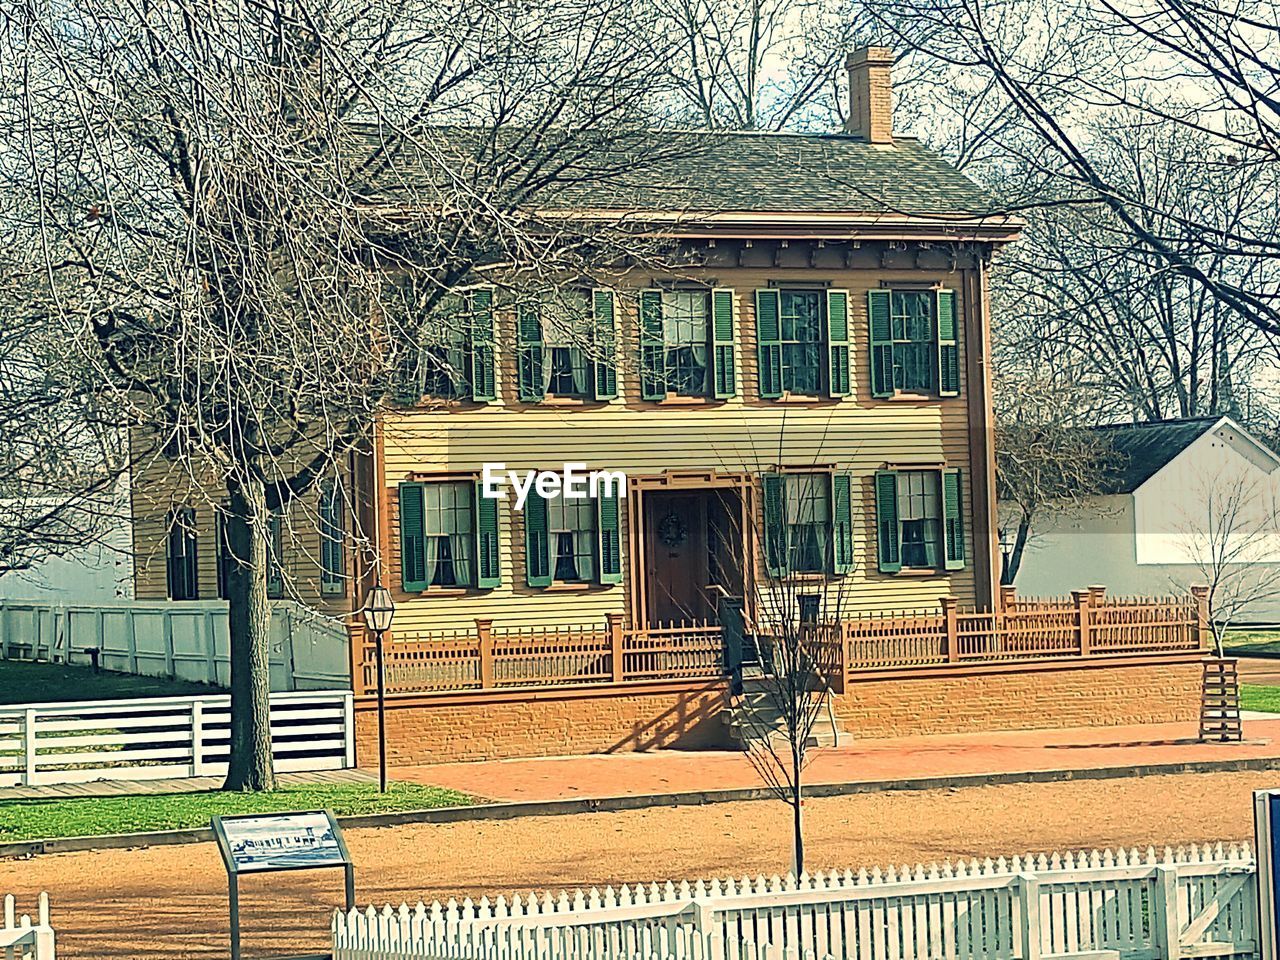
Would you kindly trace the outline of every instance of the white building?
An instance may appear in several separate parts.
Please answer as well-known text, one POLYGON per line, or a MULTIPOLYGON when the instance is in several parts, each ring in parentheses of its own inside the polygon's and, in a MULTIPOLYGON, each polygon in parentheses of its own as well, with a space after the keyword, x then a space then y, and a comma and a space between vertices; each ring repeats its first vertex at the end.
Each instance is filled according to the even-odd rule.
POLYGON ((1219 570, 1218 580, 1249 600, 1227 617, 1237 624, 1280 624, 1280 458, 1227 416, 1097 428, 1117 457, 1099 496, 1089 499, 1084 506, 1036 518, 1015 582, 1020 594, 1054 594, 1064 582, 1105 585, 1113 595, 1146 595, 1179 592, 1196 583, 1207 584, 1212 570, 1219 570))

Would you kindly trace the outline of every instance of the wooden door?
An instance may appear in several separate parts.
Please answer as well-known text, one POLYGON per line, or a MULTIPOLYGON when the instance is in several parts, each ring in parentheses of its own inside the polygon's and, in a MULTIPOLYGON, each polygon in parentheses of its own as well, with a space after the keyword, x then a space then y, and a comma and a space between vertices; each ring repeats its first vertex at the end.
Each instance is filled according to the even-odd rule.
POLYGON ((713 611, 708 599, 709 572, 706 533, 706 495, 699 492, 645 494, 648 613, 650 625, 711 620, 713 611))

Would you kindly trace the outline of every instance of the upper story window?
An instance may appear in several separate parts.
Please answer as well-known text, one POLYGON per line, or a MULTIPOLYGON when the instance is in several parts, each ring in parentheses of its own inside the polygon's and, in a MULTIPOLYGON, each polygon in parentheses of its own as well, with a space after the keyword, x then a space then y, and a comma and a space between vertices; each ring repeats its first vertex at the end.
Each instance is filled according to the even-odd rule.
POLYGON ((399 488, 399 508, 402 585, 406 592, 416 592, 432 588, 494 587, 501 583, 498 543, 497 501, 479 497, 476 483, 469 481, 442 481, 401 484, 399 488))
POLYGON ((823 396, 840 397, 850 393, 848 329, 848 292, 835 289, 817 290, 768 288, 756 291, 756 315, 759 387, 761 398, 777 398, 787 394, 815 397, 823 396))
POLYGON ((841 472, 766 473, 763 478, 763 535, 766 568, 771 576, 780 577, 795 574, 844 574, 852 570, 852 482, 849 474, 841 472))
POLYGON ((406 351, 400 387, 402 401, 416 403, 422 398, 487 401, 496 399, 496 359, 494 341, 494 290, 489 287, 478 287, 447 294, 432 313, 418 325, 419 341, 406 351))
POLYGON ((641 397, 647 400, 662 400, 670 397, 723 399, 733 396, 736 390, 734 311, 734 291, 727 288, 708 289, 643 290, 639 300, 641 397))
POLYGON ((961 570, 966 563, 960 470, 951 469, 880 470, 876 475, 877 534, 880 567, 881 572, 896 572, 904 569, 923 570, 961 570))
POLYGON ((875 397, 891 397, 898 394, 954 396, 960 393, 957 316, 954 290, 895 290, 883 289, 868 291, 872 393, 875 397))
POLYGON ((197 549, 198 539, 195 508, 184 506, 172 508, 167 515, 166 564, 167 594, 170 600, 194 600, 199 599, 197 549))
POLYGON ((588 290, 569 288, 531 303, 520 303, 516 310, 518 397, 523 402, 536 402, 548 397, 581 400, 607 400, 617 396, 615 313, 615 299, 612 291, 601 289, 588 290))

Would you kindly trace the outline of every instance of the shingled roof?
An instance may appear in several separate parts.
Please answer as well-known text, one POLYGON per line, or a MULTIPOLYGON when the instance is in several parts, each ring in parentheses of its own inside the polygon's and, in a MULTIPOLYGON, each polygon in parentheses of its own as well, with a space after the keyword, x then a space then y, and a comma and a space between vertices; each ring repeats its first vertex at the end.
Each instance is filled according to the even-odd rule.
POLYGON ((1220 416, 1130 424, 1106 425, 1090 428, 1098 435, 1104 438, 1115 455, 1114 464, 1107 472, 1099 492, 1106 494, 1132 493, 1201 436, 1223 420, 1220 416))
MULTIPOLYGON (((553 181, 538 192, 538 205, 544 209, 647 211, 859 214, 962 219, 997 215, 997 205, 982 189, 916 139, 901 136, 891 144, 873 144, 854 136, 755 132, 645 131, 608 136, 558 172, 553 181)), ((477 142, 463 129, 444 134, 438 130, 430 152, 457 147, 447 161, 455 177, 473 161, 466 142, 477 142)), ((508 141, 496 157, 519 162, 522 139, 518 130, 497 138, 508 141)), ((489 174, 495 154, 474 166, 479 179, 489 174)), ((380 187, 394 191, 396 185, 383 182, 380 187)))

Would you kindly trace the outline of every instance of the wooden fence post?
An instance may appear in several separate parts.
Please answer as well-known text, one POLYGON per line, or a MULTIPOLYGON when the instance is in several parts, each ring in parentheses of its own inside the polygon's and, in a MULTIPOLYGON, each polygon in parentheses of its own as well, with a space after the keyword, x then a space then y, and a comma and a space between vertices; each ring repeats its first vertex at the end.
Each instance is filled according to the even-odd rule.
POLYGON ((942 598, 943 615, 946 641, 946 653, 948 662, 958 662, 960 658, 958 631, 958 618, 957 613, 958 601, 956 597, 949 596, 942 598))
POLYGON ((203 701, 197 697, 191 700, 191 726, 192 748, 191 777, 198 777, 203 775, 203 701))
POLYGON ((1196 602, 1196 624, 1194 629, 1197 649, 1209 649, 1212 645, 1212 633, 1209 621, 1209 588, 1205 585, 1194 585, 1189 589, 1196 602))
POLYGON ((23 736, 24 742, 24 770, 22 784, 26 786, 35 785, 37 768, 37 753, 36 720, 37 712, 35 708, 27 708, 24 712, 23 736))
POLYGON ((491 689, 494 685, 494 664, 492 630, 493 619, 476 618, 475 622, 477 631, 480 663, 480 680, 482 689, 491 689))
POLYGON ((1020 941, 1020 953, 1019 960, 1041 960, 1040 882, 1035 875, 1023 873, 1017 877, 1018 929, 1014 932, 1020 941))
POLYGON ((1012 606, 1016 600, 1016 587, 1011 584, 1001 584, 999 588, 1000 609, 1005 610, 1012 606))
POLYGON ((1178 876, 1176 866, 1165 864, 1156 867, 1156 879, 1152 895, 1152 924, 1153 944, 1162 960, 1179 960, 1181 952, 1180 941, 1180 920, 1178 904, 1178 876))
POLYGON ((623 628, 624 614, 615 612, 606 614, 607 628, 610 643, 611 657, 611 675, 613 683, 621 683, 625 680, 624 661, 623 628))
POLYGON ((1090 590, 1073 590, 1072 594, 1077 614, 1077 637, 1080 656, 1084 657, 1089 655, 1091 646, 1092 619, 1092 594, 1090 590))

